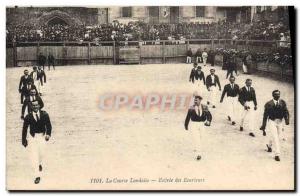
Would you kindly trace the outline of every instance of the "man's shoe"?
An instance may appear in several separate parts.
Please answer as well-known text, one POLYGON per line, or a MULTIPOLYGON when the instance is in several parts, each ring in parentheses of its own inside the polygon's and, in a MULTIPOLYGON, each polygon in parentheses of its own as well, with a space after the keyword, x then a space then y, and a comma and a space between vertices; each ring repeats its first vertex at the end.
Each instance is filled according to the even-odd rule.
POLYGON ((280 161, 280 160, 279 156, 275 156, 275 161, 280 161))
POLYGON ((266 143, 267 148, 267 152, 272 152, 272 148, 267 144, 266 143))
POLYGON ((34 181, 35 184, 38 184, 40 181, 40 177, 37 177, 34 181))
POLYGON ((229 115, 228 117, 228 121, 231 121, 231 117, 229 115))
POLYGON ((201 160, 201 156, 199 154, 196 159, 197 159, 197 161, 201 160))
POLYGON ((243 127, 240 127, 240 131, 243 131, 243 127))
POLYGON ((39 165, 39 171, 42 171, 42 165, 39 165))
POLYGON ((235 125, 236 123, 234 121, 230 124, 235 125))
POLYGON ((213 104, 212 108, 216 108, 215 104, 214 106, 213 104))
POLYGON ((207 101, 207 105, 211 104, 209 103, 211 102, 207 101))
POLYGON ((249 135, 253 137, 255 137, 254 133, 250 132, 249 135))

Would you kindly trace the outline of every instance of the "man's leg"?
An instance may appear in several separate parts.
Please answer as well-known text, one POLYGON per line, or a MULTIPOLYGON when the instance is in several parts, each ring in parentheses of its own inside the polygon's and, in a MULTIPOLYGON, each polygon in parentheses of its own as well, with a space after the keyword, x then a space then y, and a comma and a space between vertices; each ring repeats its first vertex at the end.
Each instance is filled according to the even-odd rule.
POLYGON ((245 110, 243 107, 243 111, 241 117, 240 127, 240 131, 244 131, 243 130, 245 124, 246 119, 247 121, 248 110, 245 110))
POLYGON ((24 96, 24 94, 23 89, 21 92, 21 104, 23 104, 25 94, 24 96))
POLYGON ((196 159, 198 159, 200 160, 201 158, 200 159, 197 157, 200 156, 201 156, 201 143, 200 126, 200 122, 195 122, 191 121, 190 124, 190 128, 192 129, 190 129, 192 137, 193 147, 195 149, 193 149, 195 156, 196 159))
POLYGON ((30 159, 32 164, 34 179, 38 177, 40 177, 39 170, 39 152, 37 138, 33 137, 30 134, 29 138, 30 137, 28 141, 29 145, 28 143, 29 151, 30 159))

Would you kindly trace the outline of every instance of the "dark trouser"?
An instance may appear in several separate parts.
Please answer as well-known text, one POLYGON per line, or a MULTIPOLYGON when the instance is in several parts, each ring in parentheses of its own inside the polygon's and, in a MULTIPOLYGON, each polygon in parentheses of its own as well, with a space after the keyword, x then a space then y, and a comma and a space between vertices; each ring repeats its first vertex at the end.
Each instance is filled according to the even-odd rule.
POLYGON ((230 74, 230 77, 233 76, 233 72, 234 70, 237 76, 237 69, 228 69, 227 71, 226 80, 230 74))
POLYGON ((52 66, 55 71, 55 67, 54 63, 49 63, 48 66, 48 70, 50 70, 51 64, 52 66))
POLYGON ((21 104, 23 104, 24 100, 25 94, 22 90, 21 92, 21 104))

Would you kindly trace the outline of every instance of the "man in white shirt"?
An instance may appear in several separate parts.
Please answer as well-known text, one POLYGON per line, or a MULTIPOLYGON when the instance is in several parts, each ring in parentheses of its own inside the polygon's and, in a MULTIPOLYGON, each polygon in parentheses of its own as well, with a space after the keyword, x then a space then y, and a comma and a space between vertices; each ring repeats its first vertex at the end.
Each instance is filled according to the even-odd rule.
POLYGON ((206 48, 204 48, 204 50, 202 54, 202 57, 204 66, 206 66, 207 59, 208 57, 208 53, 206 52, 206 48))

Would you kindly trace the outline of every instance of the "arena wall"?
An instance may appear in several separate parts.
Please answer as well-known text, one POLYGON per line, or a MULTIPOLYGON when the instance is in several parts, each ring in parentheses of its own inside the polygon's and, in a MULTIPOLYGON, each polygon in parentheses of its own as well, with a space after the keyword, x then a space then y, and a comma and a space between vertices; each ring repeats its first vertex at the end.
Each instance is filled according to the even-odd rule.
MULTIPOLYGON (((7 67, 35 65, 37 64, 37 57, 39 53, 41 53, 47 56, 49 53, 53 54, 57 65, 95 64, 119 64, 118 53, 119 47, 115 47, 113 43, 109 43, 99 46, 91 45, 91 43, 83 43, 80 45, 72 43, 57 45, 50 45, 37 43, 26 46, 20 45, 14 48, 10 47, 7 48, 6 61, 7 67)), ((207 50, 219 48, 225 48, 227 49, 232 48, 241 50, 243 49, 250 50, 254 50, 258 52, 266 52, 276 48, 276 43, 268 42, 270 43, 255 43, 255 44, 244 41, 234 42, 230 40, 191 40, 186 42, 186 44, 172 44, 166 41, 161 41, 159 45, 137 45, 136 43, 132 43, 130 47, 134 47, 138 48, 139 62, 141 64, 152 64, 159 63, 163 64, 172 63, 184 63, 186 60, 186 52, 188 48, 192 48, 194 54, 199 47, 202 51, 205 47, 207 50)), ((292 79, 293 77, 292 65, 288 65, 284 68, 274 63, 266 63, 265 62, 253 64, 251 67, 252 72, 256 72, 267 73, 271 75, 279 76, 282 78, 292 79)), ((216 56, 216 65, 221 65, 222 61, 220 57, 216 56)), ((238 66, 241 71, 242 68, 242 63, 241 59, 238 59, 238 66)))

